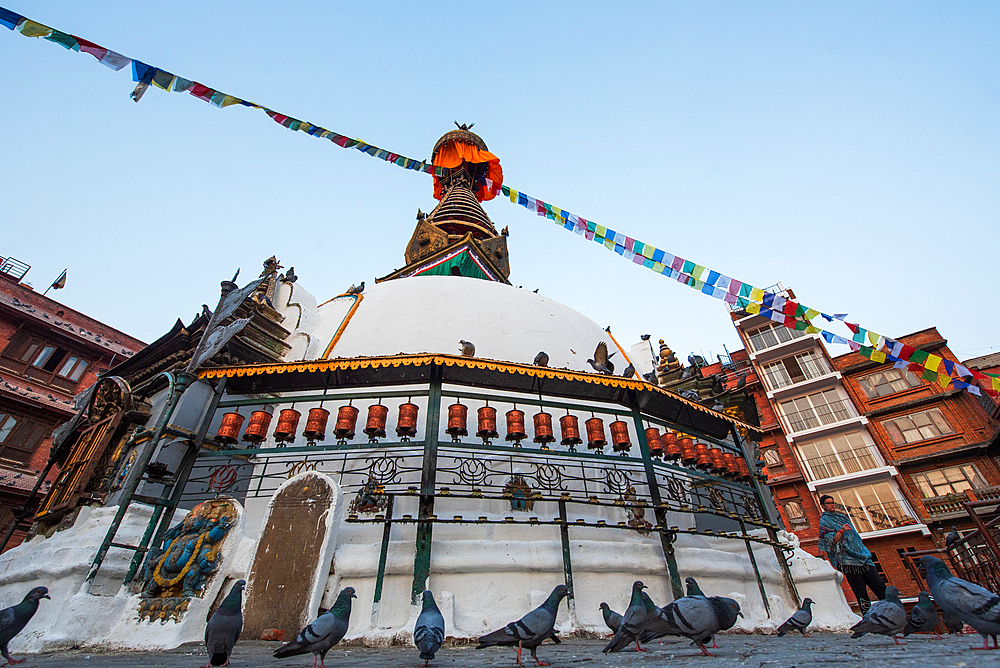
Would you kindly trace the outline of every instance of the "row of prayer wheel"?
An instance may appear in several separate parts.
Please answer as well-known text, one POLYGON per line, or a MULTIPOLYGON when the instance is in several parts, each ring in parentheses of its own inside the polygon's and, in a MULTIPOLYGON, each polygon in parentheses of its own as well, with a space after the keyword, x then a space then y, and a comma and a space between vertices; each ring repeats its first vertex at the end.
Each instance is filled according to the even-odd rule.
MULTIPOLYGON (((300 411, 290 408, 279 411, 277 424, 273 434, 275 441, 281 445, 294 442, 301 416, 300 411)), ((325 440, 330 412, 322 407, 309 409, 303 435, 309 443, 325 440)), ((339 441, 344 442, 355 436, 359 409, 351 405, 339 407, 333 433, 339 441)), ((242 436, 243 441, 256 445, 264 441, 273 415, 263 409, 252 413, 246 429, 242 436)), ((417 421, 419 406, 408 402, 399 406, 396 435, 406 442, 417 433, 417 421)), ((385 427, 389 408, 381 404, 369 405, 367 420, 363 433, 369 436, 371 442, 386 436, 385 427)), ((228 445, 236 444, 240 439, 240 432, 245 419, 239 412, 229 412, 224 415, 215 440, 228 445)))
POLYGON ((704 443, 695 443, 694 439, 670 431, 666 431, 661 435, 656 427, 646 428, 645 433, 651 456, 671 461, 679 460, 682 464, 709 471, 714 474, 745 481, 752 478, 750 470, 744 459, 729 452, 724 452, 720 447, 710 447, 704 443))

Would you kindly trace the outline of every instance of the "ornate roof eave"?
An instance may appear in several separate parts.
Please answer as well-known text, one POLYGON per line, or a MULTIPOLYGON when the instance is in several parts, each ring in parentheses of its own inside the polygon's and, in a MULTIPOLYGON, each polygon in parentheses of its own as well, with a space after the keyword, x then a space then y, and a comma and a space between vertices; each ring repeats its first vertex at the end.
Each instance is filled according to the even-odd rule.
POLYGON ((509 285, 511 284, 487 253, 479 240, 475 239, 471 232, 467 232, 462 238, 419 260, 380 278, 375 279, 376 284, 389 280, 413 276, 420 269, 434 263, 464 245, 476 253, 477 258, 487 265, 494 280, 509 285))
MULTIPOLYGON (((501 361, 443 354, 410 354, 381 357, 364 357, 213 368, 201 371, 200 377, 207 379, 225 378, 234 379, 248 379, 259 376, 274 376, 298 374, 318 374, 318 388, 328 385, 330 373, 364 370, 393 369, 437 366, 502 373, 542 380, 556 380, 579 386, 598 386, 625 391, 636 391, 650 399, 661 398, 717 421, 759 434, 763 433, 760 428, 709 408, 644 381, 604 375, 501 361)), ((289 380, 275 385, 293 385, 299 390, 302 383, 289 380)), ((267 391, 287 391, 276 386, 267 391)))

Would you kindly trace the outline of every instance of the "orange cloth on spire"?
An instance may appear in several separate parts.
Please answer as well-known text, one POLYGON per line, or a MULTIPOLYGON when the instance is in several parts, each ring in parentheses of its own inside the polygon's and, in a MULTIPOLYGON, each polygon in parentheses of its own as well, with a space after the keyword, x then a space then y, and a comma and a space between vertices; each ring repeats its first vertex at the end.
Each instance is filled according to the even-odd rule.
MULTIPOLYGON (((481 150, 472 145, 457 141, 452 141, 442 145, 434 156, 433 165, 448 168, 455 168, 466 162, 475 164, 482 163, 488 163, 487 172, 485 176, 493 182, 493 190, 488 189, 485 184, 475 184, 477 200, 481 202, 493 199, 500 190, 503 180, 503 174, 499 158, 488 151, 481 150)), ((434 175, 434 197, 439 200, 443 197, 443 189, 439 177, 434 175)))

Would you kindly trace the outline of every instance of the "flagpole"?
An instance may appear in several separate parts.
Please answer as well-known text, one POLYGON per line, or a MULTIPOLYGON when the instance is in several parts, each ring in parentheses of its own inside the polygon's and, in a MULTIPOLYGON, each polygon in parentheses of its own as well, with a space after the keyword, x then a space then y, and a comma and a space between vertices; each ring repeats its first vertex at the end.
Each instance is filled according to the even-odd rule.
POLYGON ((42 297, 46 295, 48 291, 54 288, 59 289, 64 288, 67 271, 65 268, 63 271, 57 278, 42 294, 42 297))

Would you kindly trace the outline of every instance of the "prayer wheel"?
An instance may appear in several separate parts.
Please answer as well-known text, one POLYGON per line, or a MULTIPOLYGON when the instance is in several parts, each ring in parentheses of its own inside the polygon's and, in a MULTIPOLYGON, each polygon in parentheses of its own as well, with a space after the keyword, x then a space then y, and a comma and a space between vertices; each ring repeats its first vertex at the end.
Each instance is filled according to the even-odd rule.
POLYGON ((368 415, 365 429, 363 431, 372 440, 386 436, 385 428, 388 411, 388 407, 381 404, 370 405, 368 411, 368 415))
POLYGON ((663 454, 663 446, 660 438, 659 431, 656 427, 649 427, 644 432, 651 457, 661 458, 663 454))
POLYGON ((499 436, 496 427, 496 409, 488 406, 483 406, 477 410, 478 420, 478 427, 477 436, 481 438, 486 442, 499 436))
POLYGON ((711 458, 708 450, 708 446, 704 443, 699 442, 695 444, 696 458, 696 466, 701 469, 707 469, 711 467, 711 458))
POLYGON ((294 442, 296 432, 301 413, 294 409, 289 408, 280 411, 277 424, 273 436, 278 443, 290 443, 294 442))
POLYGON ((592 449, 601 450, 607 443, 605 436, 603 420, 600 418, 593 417, 585 421, 585 425, 587 433, 588 445, 588 449, 592 449))
POLYGON ((612 439, 613 451, 618 452, 627 452, 631 449, 631 444, 629 436, 628 423, 621 420, 617 420, 609 424, 612 439))
POLYGON ((525 429, 525 413, 517 409, 512 409, 506 413, 507 433, 504 440, 515 442, 518 446, 521 440, 525 439, 527 436, 525 429))
POLYGON ((709 449, 709 452, 712 472, 716 474, 721 474, 725 473, 727 469, 724 461, 722 448, 714 447, 709 449))
POLYGON ((547 445, 555 441, 553 426, 552 415, 544 412, 537 413, 533 416, 534 432, 533 442, 541 444, 541 449, 548 449, 547 445))
POLYGON ((739 479, 743 481, 749 481, 752 477, 751 473, 747 464, 744 458, 740 457, 736 459, 739 470, 739 479))
POLYGON ((239 412, 231 412, 224 414, 218 431, 216 436, 216 440, 224 444, 231 445, 239 442, 240 432, 245 418, 239 412))
POLYGON ((397 422, 396 431, 397 436, 407 441, 410 437, 417 435, 417 422, 419 407, 415 404, 408 402, 399 406, 398 418, 397 422))
POLYGON ((682 450, 676 433, 666 430, 661 438, 661 442, 663 445, 665 459, 673 461, 681 458, 682 454, 682 450))
POLYGON ((355 436, 356 425, 359 409, 350 405, 339 407, 334 433, 339 440, 349 440, 355 436))
POLYGON ((467 421, 468 407, 460 403, 456 403, 449 406, 448 413, 448 425, 446 429, 446 433, 450 434, 456 442, 460 436, 465 436, 468 434, 467 427, 467 421))
POLYGON ((723 458, 726 465, 726 475, 729 477, 734 478, 739 475, 739 470, 736 458, 731 452, 723 452, 723 458))
POLYGON ((583 442, 580 436, 578 417, 568 414, 560 418, 560 428, 562 439, 561 444, 569 447, 570 451, 575 451, 575 446, 583 442))
POLYGON ((682 454, 681 459, 683 464, 690 465, 697 463, 698 458, 694 441, 689 437, 679 438, 679 444, 682 454))
POLYGON ((311 443, 325 440, 326 430, 330 413, 327 409, 316 407, 310 409, 307 415, 307 421, 303 434, 307 441, 311 443))
POLYGON ((269 412, 261 410, 252 412, 247 428, 241 440, 256 444, 263 442, 266 438, 267 432, 272 416, 269 412))

